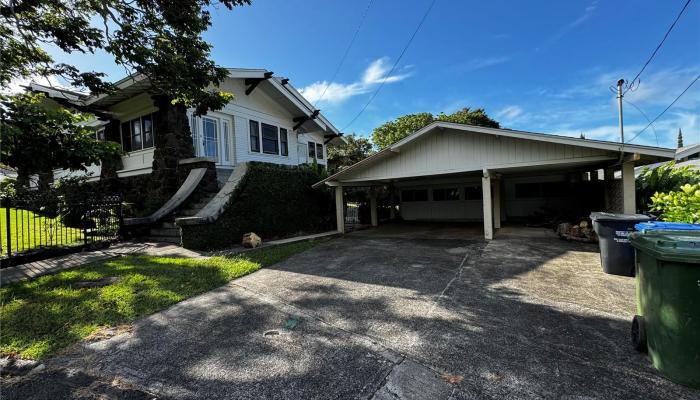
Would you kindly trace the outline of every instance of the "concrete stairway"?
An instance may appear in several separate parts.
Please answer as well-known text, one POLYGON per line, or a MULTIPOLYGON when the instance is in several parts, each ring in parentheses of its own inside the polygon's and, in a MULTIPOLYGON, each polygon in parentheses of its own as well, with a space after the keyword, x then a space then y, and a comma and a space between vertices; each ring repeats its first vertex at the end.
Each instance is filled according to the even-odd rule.
POLYGON ((175 218, 195 215, 213 199, 216 193, 206 193, 201 196, 194 202, 190 204, 186 204, 183 208, 177 210, 161 222, 151 228, 148 238, 148 241, 172 243, 180 245, 181 243, 181 237, 180 230, 174 223, 175 218))

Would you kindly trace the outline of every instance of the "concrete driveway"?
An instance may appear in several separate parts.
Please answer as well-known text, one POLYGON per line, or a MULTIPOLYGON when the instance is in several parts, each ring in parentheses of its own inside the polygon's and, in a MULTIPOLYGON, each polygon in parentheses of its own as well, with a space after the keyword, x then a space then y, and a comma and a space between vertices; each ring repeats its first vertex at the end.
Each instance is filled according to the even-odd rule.
MULTIPOLYGON (((488 244, 475 236, 470 240, 459 230, 416 229, 407 231, 391 228, 358 232, 320 244, 313 249, 137 322, 133 330, 106 340, 84 344, 50 362, 47 371, 67 381, 86 376, 145 391, 162 398, 196 399, 484 399, 493 398, 698 399, 700 392, 677 385, 659 376, 644 356, 633 351, 628 342, 629 322, 635 311, 633 280, 602 274, 596 246, 561 241, 541 235, 502 235, 488 244)), ((19 385, 4 393, 8 398, 32 396, 39 398, 50 392, 45 381, 19 385)), ((71 386, 65 389, 66 394, 76 393, 71 386)))

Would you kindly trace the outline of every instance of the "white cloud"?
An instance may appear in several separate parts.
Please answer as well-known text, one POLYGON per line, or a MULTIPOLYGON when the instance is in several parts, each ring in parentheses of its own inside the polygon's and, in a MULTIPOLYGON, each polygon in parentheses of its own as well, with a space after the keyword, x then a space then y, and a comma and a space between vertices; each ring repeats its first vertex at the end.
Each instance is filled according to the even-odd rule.
POLYGON ((386 83, 393 83, 401 81, 412 75, 406 71, 408 67, 404 67, 401 73, 389 75, 391 68, 387 56, 374 61, 367 67, 358 81, 349 83, 343 83, 323 81, 318 81, 300 89, 300 93, 306 97, 311 103, 315 103, 320 100, 321 103, 330 104, 340 104, 351 97, 363 94, 369 92, 384 81, 386 83))
POLYGON ((503 119, 507 122, 515 119, 522 115, 524 111, 522 108, 516 105, 512 105, 506 107, 502 109, 496 113, 496 117, 503 119))

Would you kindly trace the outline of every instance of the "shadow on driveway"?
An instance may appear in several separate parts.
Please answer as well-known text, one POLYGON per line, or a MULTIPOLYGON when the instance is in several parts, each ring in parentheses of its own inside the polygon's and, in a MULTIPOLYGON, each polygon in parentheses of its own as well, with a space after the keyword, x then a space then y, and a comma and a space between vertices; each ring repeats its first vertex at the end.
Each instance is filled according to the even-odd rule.
POLYGON ((358 233, 330 241, 208 293, 186 301, 137 322, 133 332, 99 342, 82 345, 48 363, 50 368, 72 369, 99 377, 116 377, 163 398, 298 399, 357 398, 446 398, 455 399, 490 398, 627 398, 668 399, 697 398, 700 393, 660 378, 644 356, 633 351, 628 343, 629 321, 634 312, 634 281, 602 274, 594 246, 546 239, 505 238, 487 243, 479 239, 392 237, 358 233))

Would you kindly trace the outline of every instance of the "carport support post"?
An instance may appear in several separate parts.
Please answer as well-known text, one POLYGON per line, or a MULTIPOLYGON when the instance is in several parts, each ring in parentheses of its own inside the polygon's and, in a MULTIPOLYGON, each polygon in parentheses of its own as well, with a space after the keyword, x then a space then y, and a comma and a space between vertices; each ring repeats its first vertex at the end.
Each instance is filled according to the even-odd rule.
POLYGON ((343 190, 343 186, 335 186, 335 194, 336 214, 337 228, 338 232, 343 233, 345 232, 344 225, 344 207, 343 190))
POLYGON ((493 187, 493 213, 494 229, 501 229, 501 209, 500 186, 500 179, 495 179, 493 187))
POLYGON ((488 170, 484 170, 484 174, 482 178, 483 206, 484 234, 485 239, 489 240, 493 239, 493 221, 492 208, 491 183, 491 179, 490 174, 488 170))
POLYGON ((370 198, 371 225, 377 227, 378 225, 377 202, 377 192, 375 188, 370 188, 369 194, 370 198))
POLYGON ((636 211, 635 185, 634 162, 627 162, 622 164, 623 209, 624 214, 634 214, 636 211))

